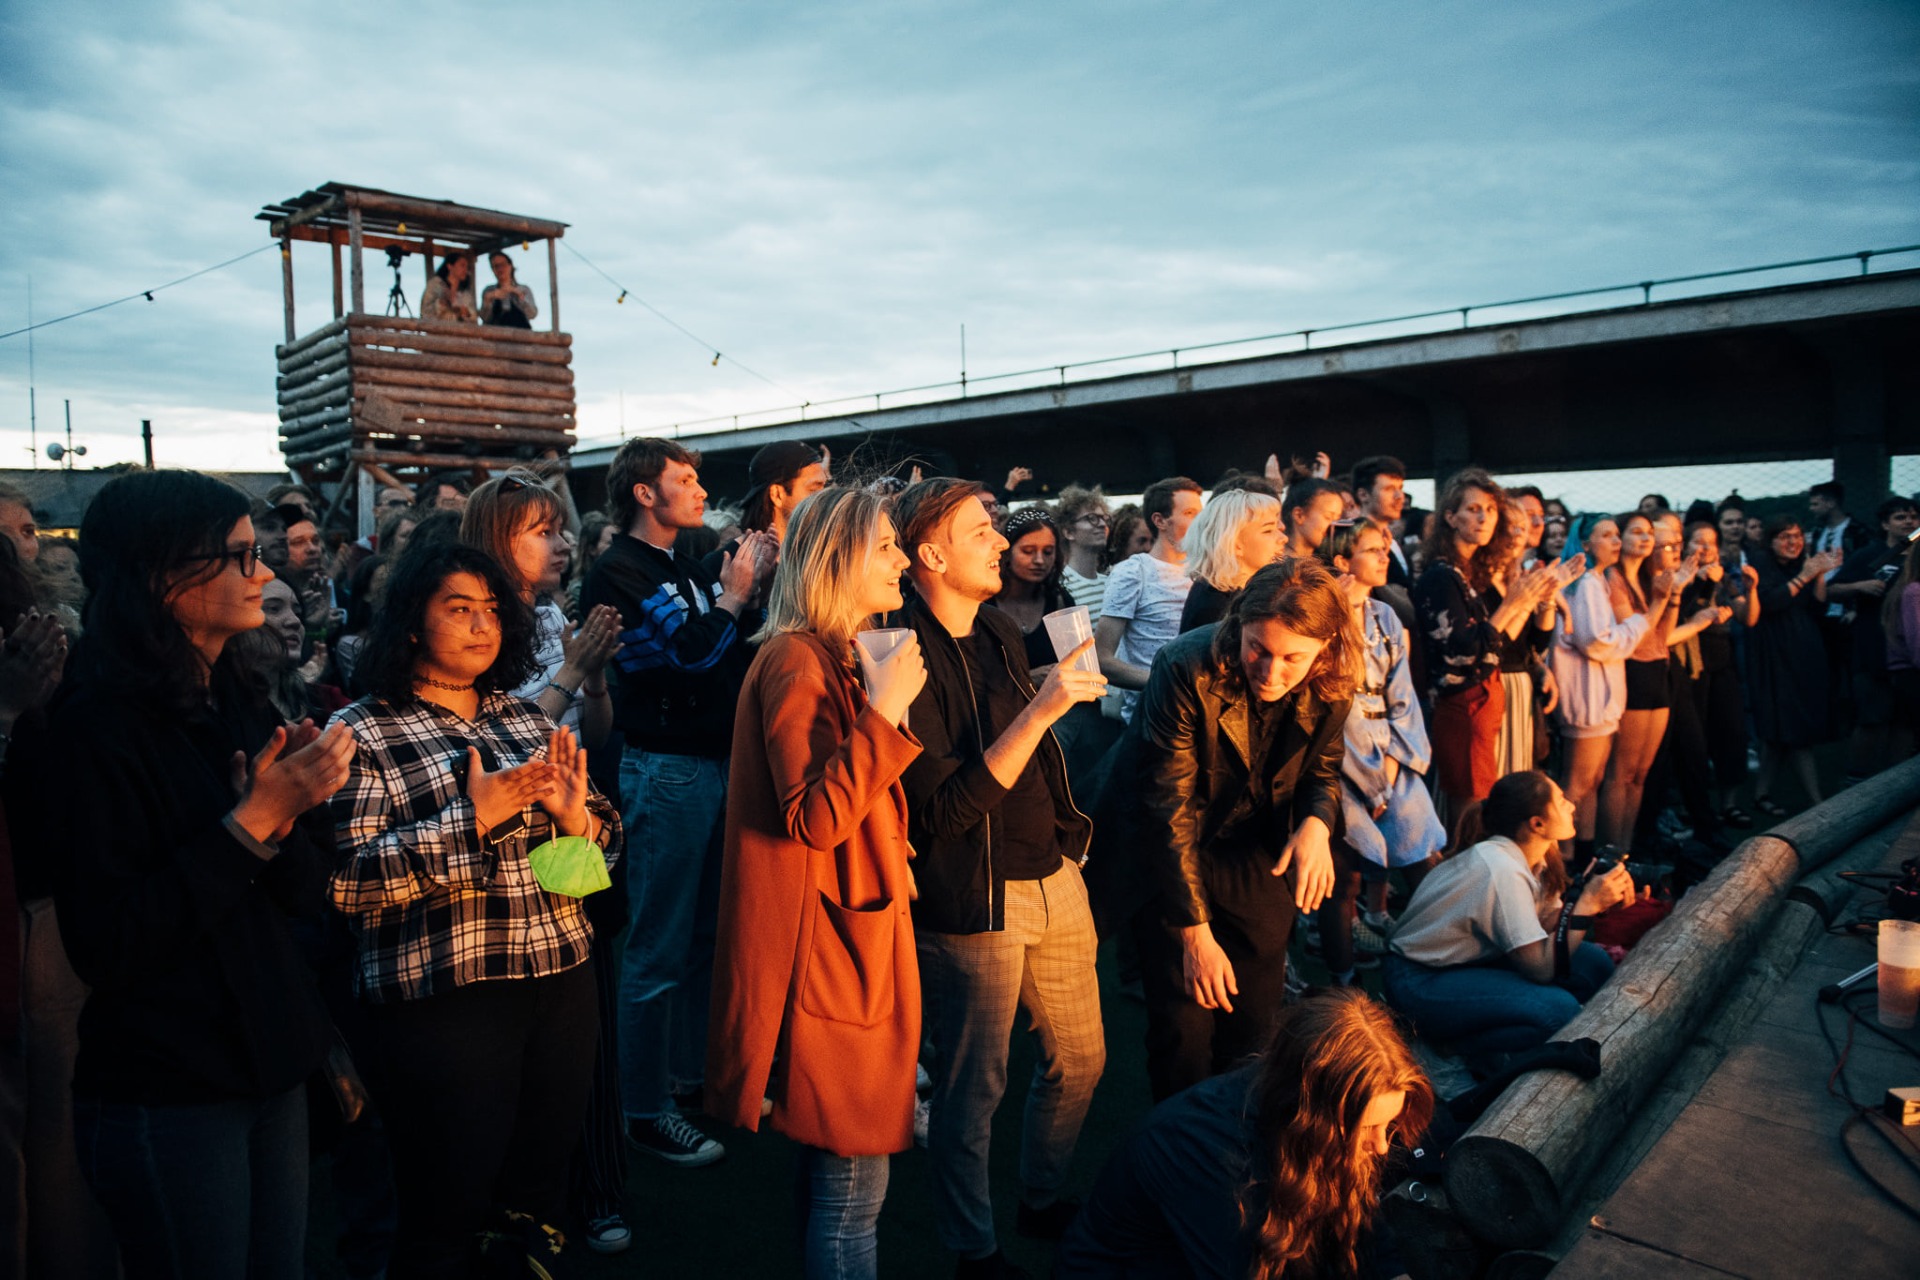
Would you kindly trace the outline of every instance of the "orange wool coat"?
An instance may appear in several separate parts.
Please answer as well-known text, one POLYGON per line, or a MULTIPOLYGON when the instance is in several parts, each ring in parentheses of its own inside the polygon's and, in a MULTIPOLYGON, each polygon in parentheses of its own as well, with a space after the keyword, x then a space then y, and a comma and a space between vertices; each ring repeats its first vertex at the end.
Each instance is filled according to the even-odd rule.
POLYGON ((871 710, 857 676, 812 635, 788 634, 769 639, 753 661, 739 699, 734 732, 708 1051, 706 1103, 717 1119, 757 1130, 763 1097, 772 1099, 771 1126, 798 1141, 842 1156, 888 1154, 910 1147, 920 1027, 920 990, 911 916, 906 810, 900 777, 921 744, 871 710))

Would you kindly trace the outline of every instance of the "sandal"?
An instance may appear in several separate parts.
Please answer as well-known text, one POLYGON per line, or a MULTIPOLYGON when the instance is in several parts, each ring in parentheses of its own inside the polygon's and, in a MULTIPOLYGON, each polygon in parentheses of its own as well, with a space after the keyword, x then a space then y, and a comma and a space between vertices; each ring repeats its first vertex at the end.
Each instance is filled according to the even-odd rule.
POLYGON ((1724 825, 1740 829, 1749 829, 1753 823, 1752 816, 1741 809, 1736 805, 1729 805, 1719 813, 1720 820, 1724 825))
POLYGON ((1756 810, 1762 815, 1772 820, 1783 820, 1791 816, 1788 810, 1774 802, 1768 797, 1757 797, 1754 802, 1756 810))

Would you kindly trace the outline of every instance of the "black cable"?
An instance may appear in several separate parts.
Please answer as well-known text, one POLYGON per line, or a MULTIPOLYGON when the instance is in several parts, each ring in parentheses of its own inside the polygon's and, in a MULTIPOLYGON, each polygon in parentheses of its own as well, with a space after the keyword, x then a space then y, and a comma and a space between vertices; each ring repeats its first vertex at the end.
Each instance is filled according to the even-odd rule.
POLYGON ((196 271, 172 281, 147 289, 140 290, 121 298, 48 320, 35 323, 0 335, 0 341, 142 298, 152 302, 154 294, 243 261, 269 249, 278 247, 278 242, 270 241, 253 250, 196 271))
POLYGON ((1888 1147, 1916 1173, 1920 1175, 1920 1162, 1902 1148, 1901 1142, 1920 1155, 1920 1148, 1902 1131, 1896 1136, 1887 1132, 1884 1119, 1873 1108, 1862 1106, 1853 1096, 1846 1075, 1847 1060, 1851 1052, 1854 1026, 1864 1026, 1915 1058, 1920 1060, 1920 1051, 1861 1018, 1855 1009, 1845 1002, 1853 997, 1874 993, 1864 989, 1842 995, 1841 1004, 1849 1020, 1847 1045, 1844 1049, 1836 1044, 1824 1017, 1824 1007, 1816 997, 1814 1007, 1817 1025, 1836 1063, 1827 1083, 1828 1094, 1843 1098, 1853 1112, 1842 1122, 1838 1135, 1839 1145, 1853 1167, 1883 1198, 1916 1221, 1920 1221, 1920 1208, 1880 1181, 1866 1166, 1848 1140, 1849 1132, 1862 1124, 1881 1137, 1888 1147), (1834 1082, 1840 1085, 1840 1094, 1834 1095, 1834 1082))

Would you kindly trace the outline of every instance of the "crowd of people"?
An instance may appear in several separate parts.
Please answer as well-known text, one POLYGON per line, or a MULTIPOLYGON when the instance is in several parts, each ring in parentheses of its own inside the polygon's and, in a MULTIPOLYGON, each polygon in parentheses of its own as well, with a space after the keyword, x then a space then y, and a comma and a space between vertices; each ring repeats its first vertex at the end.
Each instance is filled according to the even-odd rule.
MULTIPOLYGON (((1813 747, 1844 738, 1852 776, 1908 754, 1920 712, 1920 507, 1889 497, 1866 529, 1831 482, 1755 529, 1740 499, 1587 514, 1473 468, 1444 480, 1432 513, 1410 510, 1400 461, 1365 457, 1337 478, 1326 454, 1201 483, 1171 476, 1115 511, 1098 488, 1068 487, 1043 503, 969 480, 836 477, 828 451, 789 441, 760 451, 738 511, 709 507, 697 456, 669 440, 630 439, 608 467, 608 510, 579 517, 566 486, 533 471, 376 478, 375 535, 341 535, 311 490, 282 484, 261 502, 197 472, 129 472, 100 490, 73 541, 37 535, 25 495, 0 486, 0 842, 1 923, 0 1099, 7 1262, 26 1276, 297 1277, 305 1271, 310 1153, 328 1152, 340 1263, 351 1276, 561 1275, 574 1251, 623 1252, 645 1222, 624 1199, 629 1155, 692 1169, 726 1157, 713 1125, 776 1130, 797 1144, 801 1266, 809 1277, 872 1277, 891 1154, 926 1146, 936 1229, 960 1276, 1020 1276, 999 1242, 989 1146, 1018 1028, 1032 1037, 1013 1228, 1053 1242, 1060 1276, 1398 1273, 1373 1221, 1388 1152, 1419 1137, 1437 1103, 1414 1043, 1494 1080, 1563 1027, 1611 975, 1615 956, 1589 937, 1611 910, 1686 889, 1745 831, 1822 796, 1813 747), (1109 939, 1144 1005, 1152 1115, 1097 1177, 1074 1154, 1109 1051, 1095 958, 1109 939)), ((497 254, 488 323, 526 323, 534 306, 497 254)), ((455 309, 471 264, 452 259, 426 302, 455 309)))

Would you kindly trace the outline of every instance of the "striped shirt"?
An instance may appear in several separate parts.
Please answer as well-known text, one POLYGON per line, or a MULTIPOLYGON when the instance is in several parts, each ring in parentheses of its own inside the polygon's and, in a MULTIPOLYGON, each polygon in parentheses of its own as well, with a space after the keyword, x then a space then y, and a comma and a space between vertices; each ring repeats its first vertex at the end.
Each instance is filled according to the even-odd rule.
MULTIPOLYGON (((526 854, 555 835, 549 815, 536 806, 523 811, 527 829, 492 846, 482 838, 465 785, 468 747, 476 747, 490 772, 544 757, 552 723, 538 706, 507 694, 487 694, 474 722, 421 698, 399 706, 371 696, 337 713, 357 740, 347 782, 331 801, 340 853, 330 884, 330 900, 351 922, 357 941, 356 992, 374 1004, 422 998, 479 981, 540 977, 563 972, 588 959, 592 937, 582 900, 549 893, 537 885, 526 854)), ((621 852, 618 810, 596 792, 588 800, 610 866, 621 852)))

